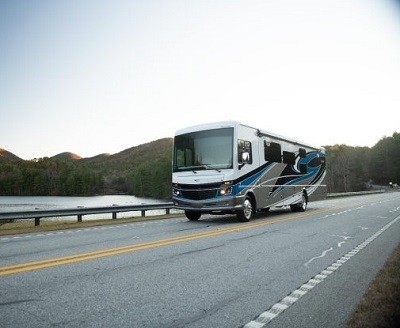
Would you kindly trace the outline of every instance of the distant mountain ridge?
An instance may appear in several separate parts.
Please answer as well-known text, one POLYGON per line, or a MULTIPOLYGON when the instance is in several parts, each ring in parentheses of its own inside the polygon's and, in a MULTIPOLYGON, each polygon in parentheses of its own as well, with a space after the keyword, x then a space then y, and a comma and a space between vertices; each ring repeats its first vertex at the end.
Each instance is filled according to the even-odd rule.
MULTIPOLYGON (((133 156, 144 156, 149 151, 148 147, 152 148, 152 152, 158 154, 165 152, 165 146, 172 147, 172 138, 163 138, 153 141, 126 149, 114 154, 104 153, 96 155, 92 157, 82 157, 75 153, 66 151, 55 155, 50 157, 49 158, 61 161, 78 161, 82 160, 83 162, 90 163, 106 160, 112 161, 127 160, 133 156)), ((0 161, 29 161, 21 158, 11 152, 4 149, 0 147, 0 161)))
POLYGON ((61 153, 51 157, 53 159, 65 161, 72 160, 78 160, 82 158, 82 157, 74 153, 68 152, 64 152, 62 153, 61 153))
POLYGON ((45 195, 62 196, 113 194, 131 194, 141 197, 151 197, 161 199, 169 199, 171 190, 172 156, 173 138, 164 138, 137 146, 129 148, 112 155, 104 153, 91 157, 83 158, 73 152, 64 152, 51 157, 38 158, 31 160, 24 160, 8 151, 1 149, 0 156, 0 195, 21 196, 28 195, 47 196, 45 195))
POLYGON ((0 161, 10 161, 15 162, 22 161, 24 160, 14 154, 2 148, 0 148, 0 161))

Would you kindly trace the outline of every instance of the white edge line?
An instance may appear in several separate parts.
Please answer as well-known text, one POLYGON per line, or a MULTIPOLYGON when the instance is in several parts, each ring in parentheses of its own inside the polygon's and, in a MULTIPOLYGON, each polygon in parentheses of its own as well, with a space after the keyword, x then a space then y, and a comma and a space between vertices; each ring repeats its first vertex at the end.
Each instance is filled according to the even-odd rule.
POLYGON ((268 323, 279 315, 312 289, 326 278, 355 254, 353 250, 357 249, 357 252, 364 248, 386 230, 400 219, 400 216, 398 216, 373 235, 331 265, 312 278, 307 282, 267 310, 259 315, 256 319, 249 322, 242 328, 260 328, 265 327, 268 323))

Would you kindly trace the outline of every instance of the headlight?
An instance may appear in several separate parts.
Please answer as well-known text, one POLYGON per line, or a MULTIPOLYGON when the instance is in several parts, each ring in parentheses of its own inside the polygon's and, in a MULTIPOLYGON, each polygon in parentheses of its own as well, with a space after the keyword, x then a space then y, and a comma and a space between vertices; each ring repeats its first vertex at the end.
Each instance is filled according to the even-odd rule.
POLYGON ((179 191, 179 187, 177 183, 173 183, 172 186, 172 195, 175 196, 180 196, 181 194, 180 189, 179 191))
POLYGON ((232 182, 230 181, 225 181, 220 187, 219 194, 222 196, 230 195, 232 192, 232 182))

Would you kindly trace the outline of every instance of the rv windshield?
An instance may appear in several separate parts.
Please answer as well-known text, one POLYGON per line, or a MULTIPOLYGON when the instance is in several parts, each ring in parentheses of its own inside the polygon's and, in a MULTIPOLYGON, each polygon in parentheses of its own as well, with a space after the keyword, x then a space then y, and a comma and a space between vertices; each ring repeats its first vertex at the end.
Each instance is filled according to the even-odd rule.
POLYGON ((174 148, 173 171, 175 172, 179 171, 210 170, 216 170, 232 168, 233 150, 233 128, 223 128, 219 129, 209 130, 195 132, 176 136, 174 142, 174 148))

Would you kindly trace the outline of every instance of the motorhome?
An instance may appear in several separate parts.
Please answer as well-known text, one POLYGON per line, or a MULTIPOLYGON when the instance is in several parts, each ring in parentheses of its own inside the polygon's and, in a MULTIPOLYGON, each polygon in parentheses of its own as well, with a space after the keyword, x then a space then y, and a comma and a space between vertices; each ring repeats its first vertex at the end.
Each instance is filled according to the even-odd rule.
POLYGON ((323 147, 319 147, 300 142, 233 121, 227 121, 200 125, 182 129, 176 132, 174 137, 172 185, 172 199, 176 208, 184 210, 188 220, 198 220, 202 214, 236 214, 239 221, 249 221, 257 211, 266 211, 273 207, 287 207, 294 211, 305 211, 309 201, 324 198, 326 194, 325 175, 325 151, 323 147))

